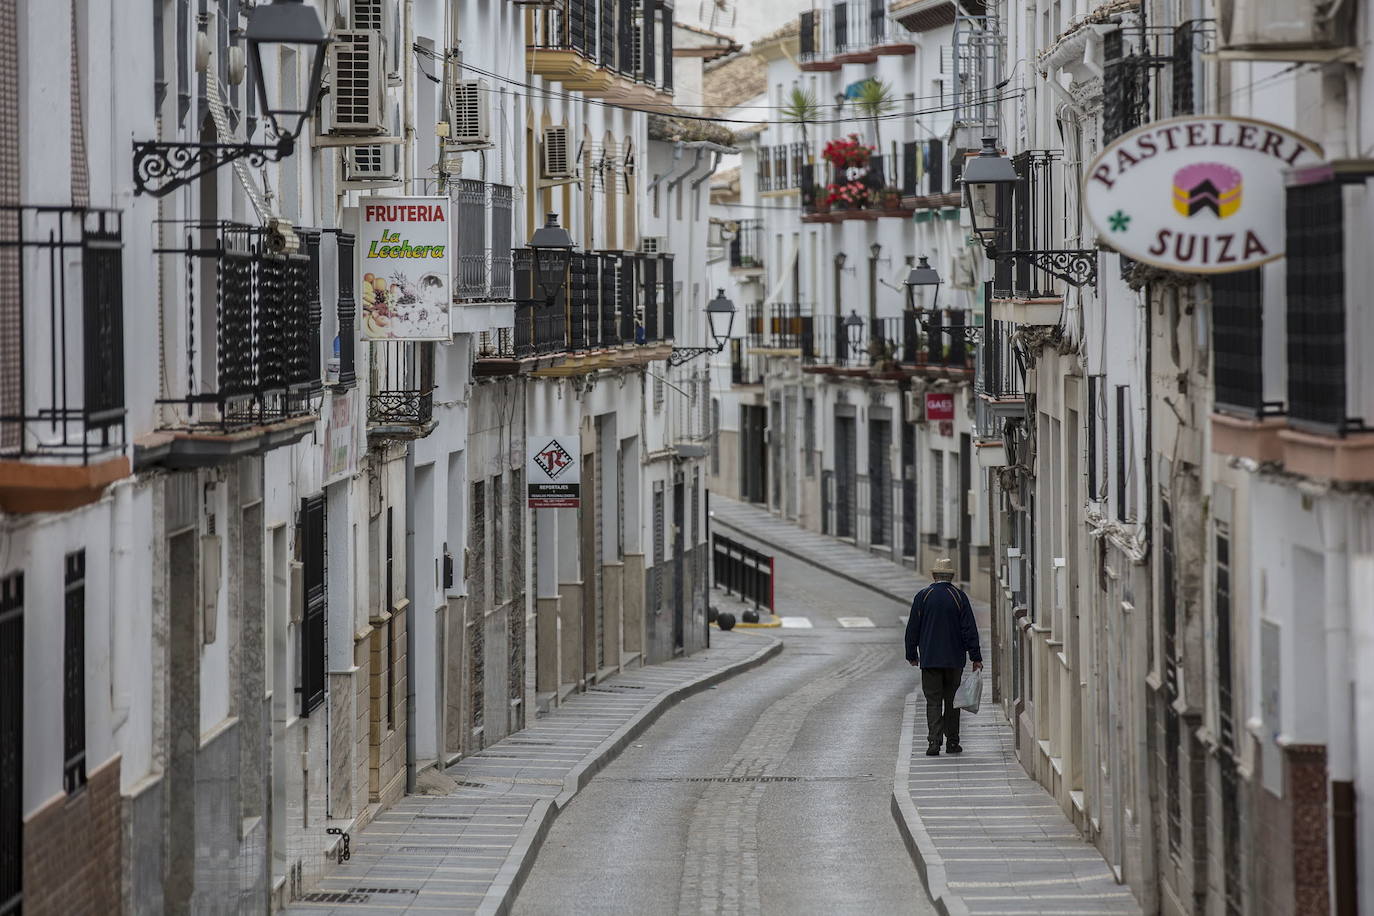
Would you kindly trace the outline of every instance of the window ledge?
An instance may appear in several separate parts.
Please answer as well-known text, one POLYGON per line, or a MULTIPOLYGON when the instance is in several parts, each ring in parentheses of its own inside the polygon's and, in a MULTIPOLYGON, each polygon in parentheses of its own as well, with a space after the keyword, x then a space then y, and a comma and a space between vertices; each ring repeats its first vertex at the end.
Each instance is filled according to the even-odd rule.
POLYGON ((1272 417, 1261 419, 1247 419, 1215 412, 1211 414, 1212 453, 1247 457, 1261 463, 1284 461, 1285 450, 1279 434, 1285 427, 1285 420, 1281 417, 1272 417))
POLYGON ((1342 437, 1317 435, 1290 429, 1282 429, 1276 434, 1282 445, 1282 458, 1286 470, 1295 474, 1341 482, 1374 482, 1374 433, 1353 434, 1342 437))

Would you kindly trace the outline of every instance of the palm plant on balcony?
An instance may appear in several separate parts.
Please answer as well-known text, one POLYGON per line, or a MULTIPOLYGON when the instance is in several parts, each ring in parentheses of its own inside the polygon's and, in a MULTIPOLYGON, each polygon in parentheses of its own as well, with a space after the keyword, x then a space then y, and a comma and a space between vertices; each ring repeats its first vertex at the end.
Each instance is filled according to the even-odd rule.
POLYGON ((865 116, 872 119, 875 147, 881 150, 880 123, 881 118, 895 110, 896 104, 890 85, 875 77, 870 77, 859 86, 853 100, 854 107, 865 116))
POLYGON ((810 162, 811 150, 809 139, 808 124, 817 120, 821 113, 821 107, 817 98, 811 90, 800 87, 793 87, 786 100, 782 110, 783 120, 799 125, 807 158, 810 162))

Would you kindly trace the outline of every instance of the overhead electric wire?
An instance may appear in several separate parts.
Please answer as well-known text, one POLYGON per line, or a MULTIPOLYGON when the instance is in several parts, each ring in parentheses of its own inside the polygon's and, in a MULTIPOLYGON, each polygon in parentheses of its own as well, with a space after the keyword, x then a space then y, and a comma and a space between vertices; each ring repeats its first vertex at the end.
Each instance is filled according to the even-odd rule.
MULTIPOLYGON (((513 96, 546 101, 560 101, 595 105, 604 108, 648 115, 659 115, 676 119, 722 124, 736 124, 750 127, 764 125, 797 125, 803 122, 790 119, 779 120, 769 119, 730 118, 691 114, 674 110, 669 112, 620 104, 544 88, 457 60, 457 65, 464 70, 528 90, 526 93, 510 92, 513 96)), ((1005 95, 985 96, 979 93, 957 103, 913 110, 899 111, 884 115, 807 119, 804 123, 812 125, 851 123, 862 124, 903 119, 952 111, 964 105, 985 105, 1021 98, 1026 91, 1020 89, 1005 95)), ((438 61, 445 61, 443 56, 425 48, 412 46, 416 53, 438 61)))

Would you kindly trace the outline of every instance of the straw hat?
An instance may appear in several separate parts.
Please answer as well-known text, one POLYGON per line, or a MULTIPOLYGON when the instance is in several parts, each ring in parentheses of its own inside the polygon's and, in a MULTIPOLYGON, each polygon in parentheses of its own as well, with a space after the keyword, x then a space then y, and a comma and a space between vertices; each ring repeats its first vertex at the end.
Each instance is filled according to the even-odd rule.
POLYGON ((951 559, 946 556, 936 559, 930 571, 932 576, 945 575, 952 578, 954 575, 954 565, 951 559))

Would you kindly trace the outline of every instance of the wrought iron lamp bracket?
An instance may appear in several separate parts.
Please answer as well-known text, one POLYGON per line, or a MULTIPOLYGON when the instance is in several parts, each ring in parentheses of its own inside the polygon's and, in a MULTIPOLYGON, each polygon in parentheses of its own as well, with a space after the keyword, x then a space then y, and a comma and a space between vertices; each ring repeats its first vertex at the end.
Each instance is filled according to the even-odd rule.
POLYGON ((947 333, 952 334, 962 332, 965 341, 972 344, 978 342, 981 338, 983 328, 976 325, 934 325, 928 324, 923 326, 927 334, 940 333, 947 333))
POLYGON ((989 245, 986 252, 992 260, 1020 261, 1044 271, 1076 287, 1095 286, 1097 281, 1097 249, 1061 249, 1000 251, 989 245))
POLYGON ((277 162, 291 155, 294 149, 294 138, 288 135, 273 143, 235 143, 229 144, 167 141, 133 141, 133 174, 136 194, 150 194, 155 197, 162 197, 232 162, 243 159, 256 168, 270 161, 277 162))
POLYGON ((674 367, 682 365, 693 360, 699 356, 717 354, 723 351, 724 345, 711 347, 674 347, 670 355, 668 362, 670 366, 674 367))

